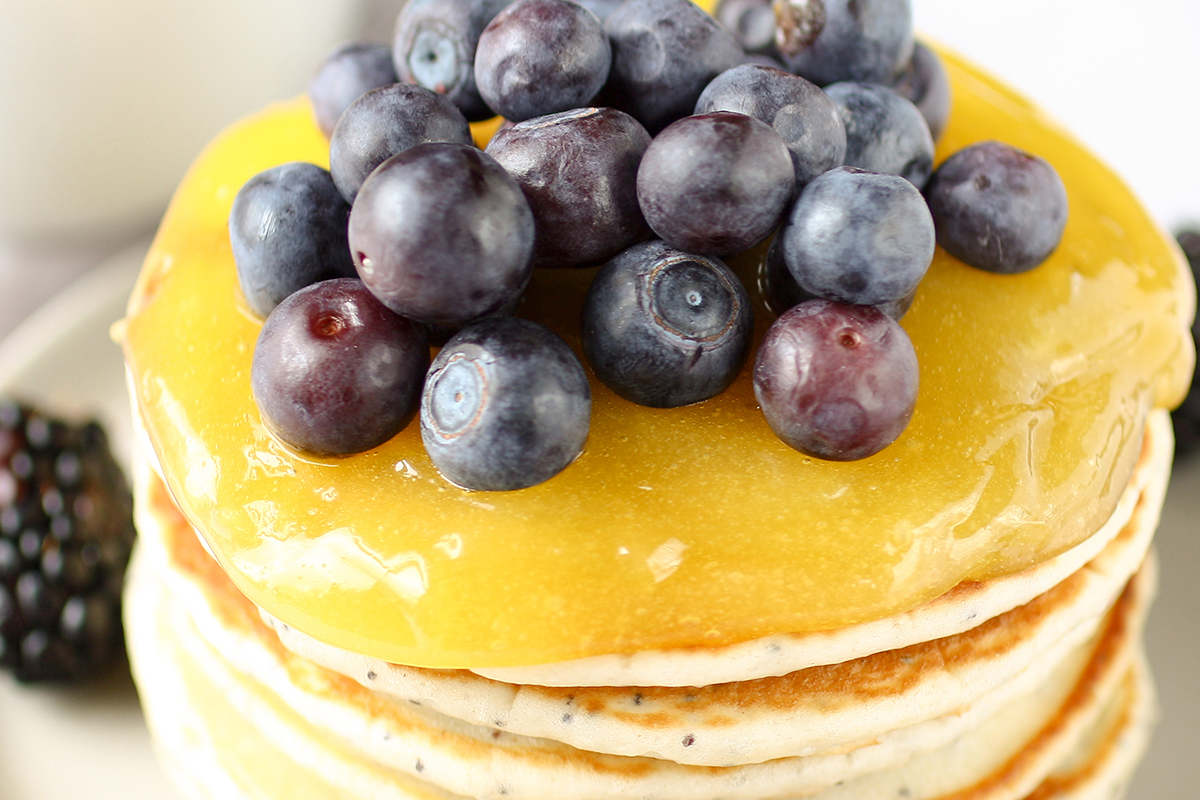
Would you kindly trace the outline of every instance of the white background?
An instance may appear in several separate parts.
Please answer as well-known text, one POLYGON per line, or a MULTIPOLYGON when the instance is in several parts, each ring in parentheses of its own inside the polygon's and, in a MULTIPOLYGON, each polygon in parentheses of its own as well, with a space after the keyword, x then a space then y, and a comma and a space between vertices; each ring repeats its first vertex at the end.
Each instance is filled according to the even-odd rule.
POLYGON ((1186 221, 1200 222, 1200 3, 1183 0, 913 0, 917 31, 954 49, 1021 90, 1059 120, 1126 179, 1161 223, 1172 228, 1186 221))

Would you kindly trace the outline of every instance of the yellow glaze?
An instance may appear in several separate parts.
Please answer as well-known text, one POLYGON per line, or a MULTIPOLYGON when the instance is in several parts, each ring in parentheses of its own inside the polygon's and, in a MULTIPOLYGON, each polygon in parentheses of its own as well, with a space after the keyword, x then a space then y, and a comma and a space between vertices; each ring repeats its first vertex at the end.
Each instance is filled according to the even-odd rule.
MULTIPOLYGON (((959 582, 1018 571, 1078 543, 1106 520, 1130 474, 1148 407, 1177 404, 1186 389, 1194 360, 1189 330, 1195 291, 1177 252, 1117 179, 1026 103, 951 56, 947 59, 956 103, 938 159, 976 140, 998 138, 1047 158, 1061 172, 1070 197, 1070 218, 1062 245, 1046 264, 1021 276, 996 276, 969 268, 939 252, 904 324, 914 340, 921 364, 921 393, 911 426, 893 446, 862 462, 828 463, 807 458, 779 443, 758 413, 745 368, 735 386, 714 400, 679 410, 636 408, 595 382, 591 435, 579 461, 543 485, 511 493, 466 492, 442 480, 422 449, 416 424, 373 452, 322 462, 291 453, 264 430, 249 391, 249 361, 260 324, 240 300, 225 226, 236 189, 255 172, 290 159, 324 163, 326 147, 303 100, 276 106, 225 133, 205 152, 184 181, 160 230, 131 303, 123 340, 142 415, 174 496, 240 588, 275 616, 329 643, 393 661, 435 667, 529 664, 641 649, 721 644, 786 631, 826 629, 892 614, 943 593, 959 582)), ((589 270, 539 273, 518 314, 549 322, 578 349, 577 314, 589 270)), ((759 307, 759 334, 770 317, 759 307)))

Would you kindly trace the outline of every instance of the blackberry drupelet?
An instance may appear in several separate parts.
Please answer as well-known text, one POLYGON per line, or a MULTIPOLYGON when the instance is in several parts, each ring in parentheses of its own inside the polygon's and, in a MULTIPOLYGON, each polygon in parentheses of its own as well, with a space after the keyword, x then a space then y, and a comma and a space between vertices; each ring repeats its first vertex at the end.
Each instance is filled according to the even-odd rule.
POLYGON ((64 680, 82 678, 99 672, 122 653, 121 592, 127 560, 135 537, 132 515, 132 497, 122 472, 109 451, 107 436, 97 422, 88 422, 77 426, 49 416, 32 406, 5 397, 0 400, 0 667, 10 669, 20 681, 64 680))

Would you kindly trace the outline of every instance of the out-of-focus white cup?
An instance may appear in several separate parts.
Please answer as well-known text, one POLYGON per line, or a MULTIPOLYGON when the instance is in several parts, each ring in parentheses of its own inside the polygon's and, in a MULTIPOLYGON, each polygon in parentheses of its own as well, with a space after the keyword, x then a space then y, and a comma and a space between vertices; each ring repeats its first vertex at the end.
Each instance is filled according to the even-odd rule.
POLYGON ((269 101, 299 94, 329 49, 360 34, 362 0, 0 0, 0 240, 45 241, 117 240, 152 224, 188 165, 208 139, 226 125, 269 101))

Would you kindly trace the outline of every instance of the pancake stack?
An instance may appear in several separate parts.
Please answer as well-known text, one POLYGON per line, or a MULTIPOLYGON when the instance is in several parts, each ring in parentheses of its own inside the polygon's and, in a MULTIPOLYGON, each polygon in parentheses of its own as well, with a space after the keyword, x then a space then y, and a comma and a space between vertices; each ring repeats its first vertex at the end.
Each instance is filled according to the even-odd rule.
MULTIPOLYGON (((939 249, 903 323, 921 360, 921 390, 910 427, 885 451, 854 463, 824 462, 795 453, 772 434, 755 403, 748 366, 720 396, 680 409, 645 409, 593 381, 590 437, 580 457, 548 482, 515 492, 468 492, 439 476, 413 425, 368 452, 327 460, 287 448, 266 429, 249 390, 250 363, 262 322, 239 292, 227 228, 232 197, 253 174, 293 160, 327 165, 328 146, 305 99, 273 107, 224 133, 197 161, 167 213, 117 335, 125 346, 137 439, 133 464, 139 544, 125 592, 126 634, 135 677, 161 757, 187 798, 213 800, 476 798, 482 800, 1031 800, 1120 797, 1147 743, 1157 710, 1140 636, 1156 582, 1152 543, 1170 474, 1173 440, 1167 410, 1185 394, 1193 366, 1194 287, 1182 258, 1117 179, 1024 101, 968 65, 946 56, 954 105, 937 157, 995 137, 1046 157, 1062 175, 1072 210, 1059 249, 1038 268, 1013 277, 976 271, 939 249)), ((547 270, 536 273, 515 313, 545 323, 579 352, 579 312, 589 270, 547 270)), ((762 252, 731 265, 753 293, 762 252)), ((773 315, 755 292, 757 338, 773 315)))
POLYGON ((784 636, 706 651, 646 652, 527 670, 529 679, 557 685, 567 681, 626 685, 550 686, 517 682, 521 669, 496 670, 504 681, 465 670, 432 670, 389 664, 323 644, 265 615, 242 595, 206 551, 143 456, 137 472, 141 542, 128 592, 129 644, 143 701, 164 761, 189 797, 202 798, 622 798, 913 798, 1111 798, 1120 794, 1147 743, 1156 707, 1139 640, 1156 570, 1149 549, 1170 472, 1171 436, 1165 413, 1151 416, 1140 461, 1112 519, 1083 544, 1033 569, 995 581, 971 583, 902 615, 825 634, 784 636))

